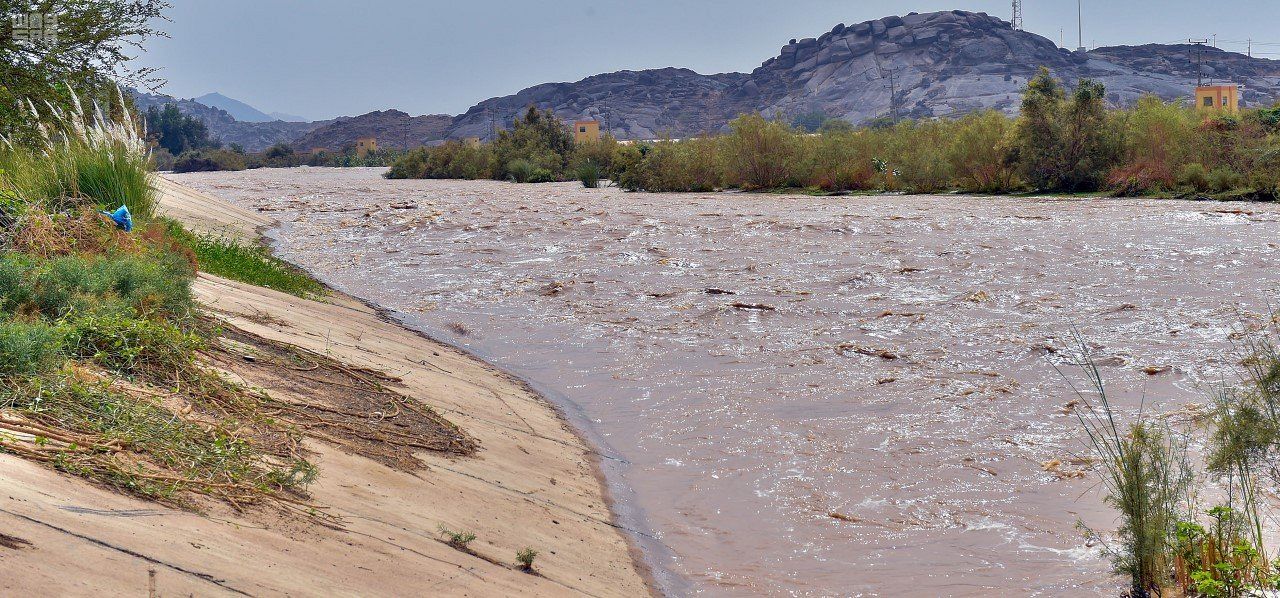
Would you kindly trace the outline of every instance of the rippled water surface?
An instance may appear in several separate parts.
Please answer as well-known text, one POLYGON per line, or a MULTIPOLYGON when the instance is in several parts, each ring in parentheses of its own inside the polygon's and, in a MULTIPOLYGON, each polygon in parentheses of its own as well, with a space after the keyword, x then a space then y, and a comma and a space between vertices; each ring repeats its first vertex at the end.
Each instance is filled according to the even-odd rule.
POLYGON ((1275 282, 1280 212, 1271 205, 1138 200, 1048 200, 943 196, 825 198, 737 194, 633 194, 566 183, 525 185, 483 181, 386 181, 376 169, 300 169, 178 175, 175 179, 277 217, 276 250, 334 286, 387 307, 413 326, 470 349, 532 382, 556 401, 600 448, 624 524, 635 530, 668 593, 719 595, 1057 595, 1077 590, 1114 595, 1121 585, 1073 527, 1078 519, 1109 529, 1115 522, 1099 502, 1095 476, 1070 477, 1081 445, 1077 421, 1063 406, 1073 397, 1046 357, 1076 326, 1096 347, 1119 402, 1133 409, 1144 392, 1148 408, 1167 413, 1204 400, 1203 386, 1230 372, 1230 333, 1243 313, 1262 311, 1275 282), (1041 466, 1054 458, 1064 462, 1055 473, 1041 466))

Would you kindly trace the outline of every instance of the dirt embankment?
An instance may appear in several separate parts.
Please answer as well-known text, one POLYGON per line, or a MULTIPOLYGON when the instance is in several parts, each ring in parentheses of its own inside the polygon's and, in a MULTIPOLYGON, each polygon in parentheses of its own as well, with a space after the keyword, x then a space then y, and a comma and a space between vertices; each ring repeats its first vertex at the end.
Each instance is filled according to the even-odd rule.
MULTIPOLYGON (((140 594, 152 589, 157 595, 643 595, 649 590, 625 537, 615 525, 590 451, 550 406, 518 381, 465 354, 383 320, 375 310, 341 295, 319 303, 202 274, 193 288, 200 302, 229 325, 213 361, 235 376, 297 410, 292 417, 310 427, 308 444, 320 469, 310 497, 338 520, 332 527, 256 510, 242 514, 214 505, 205 515, 172 509, 118 494, 10 455, 0 454, 3 488, 0 503, 0 595, 69 595, 140 594), (526 546, 538 551, 535 576, 518 570, 514 556, 526 546), (465 551, 449 546, 440 529, 476 534, 465 551), (368 412, 381 414, 377 425, 361 428, 368 412)), ((270 220, 162 179, 164 212, 199 230, 249 238, 270 220)))

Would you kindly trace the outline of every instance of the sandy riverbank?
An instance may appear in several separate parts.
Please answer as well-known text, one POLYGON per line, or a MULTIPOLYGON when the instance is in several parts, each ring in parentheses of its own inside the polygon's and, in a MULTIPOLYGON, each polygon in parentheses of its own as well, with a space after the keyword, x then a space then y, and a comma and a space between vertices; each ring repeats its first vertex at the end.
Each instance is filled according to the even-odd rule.
MULTIPOLYGON (((201 303, 233 325, 271 340, 290 343, 353 365, 384 371, 403 380, 401 392, 433 407, 481 443, 475 457, 448 458, 422 453, 427 469, 408 474, 312 441, 322 475, 311 489, 315 500, 343 518, 340 530, 217 510, 205 516, 166 508, 111 492, 8 455, 0 455, 4 491, 0 506, 0 531, 30 543, 14 549, 0 547, 0 569, 22 575, 0 575, 0 595, 97 595, 144 594, 148 587, 148 570, 155 570, 159 595, 560 595, 633 596, 648 593, 626 537, 615 526, 592 454, 552 407, 519 381, 468 355, 389 322, 371 308, 340 295, 324 302, 310 301, 202 274, 193 288, 201 303), (439 526, 475 532, 474 556, 453 549, 440 540, 439 526), (515 551, 527 546, 538 549, 537 577, 513 569, 515 551)), ((269 219, 162 180, 163 211, 197 229, 250 237, 269 219)))

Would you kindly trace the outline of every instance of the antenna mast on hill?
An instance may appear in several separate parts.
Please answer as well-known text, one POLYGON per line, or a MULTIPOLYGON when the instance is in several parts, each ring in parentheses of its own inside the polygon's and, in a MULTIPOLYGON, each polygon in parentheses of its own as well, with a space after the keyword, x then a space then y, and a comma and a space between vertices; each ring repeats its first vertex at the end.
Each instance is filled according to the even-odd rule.
POLYGON ((1018 30, 1023 30, 1023 21, 1022 0, 1013 0, 1012 5, 1012 13, 1011 24, 1013 29, 1018 30))
POLYGON ((1085 52, 1086 50, 1083 44, 1083 19, 1082 0, 1078 0, 1078 45, 1077 52, 1085 52))

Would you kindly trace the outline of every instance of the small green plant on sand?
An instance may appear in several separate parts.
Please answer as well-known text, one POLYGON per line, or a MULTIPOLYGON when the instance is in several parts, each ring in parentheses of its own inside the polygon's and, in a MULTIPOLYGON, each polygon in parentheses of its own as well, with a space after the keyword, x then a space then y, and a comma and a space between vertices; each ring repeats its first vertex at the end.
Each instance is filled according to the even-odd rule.
POLYGON ((521 570, 532 573, 534 560, 539 553, 530 547, 527 547, 517 552, 516 558, 521 570))
POLYGON ((476 539, 476 534, 464 531, 454 531, 450 529, 443 524, 439 524, 439 530, 448 545, 456 549, 465 551, 468 550, 468 544, 476 539))

